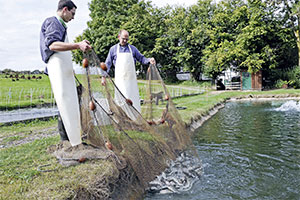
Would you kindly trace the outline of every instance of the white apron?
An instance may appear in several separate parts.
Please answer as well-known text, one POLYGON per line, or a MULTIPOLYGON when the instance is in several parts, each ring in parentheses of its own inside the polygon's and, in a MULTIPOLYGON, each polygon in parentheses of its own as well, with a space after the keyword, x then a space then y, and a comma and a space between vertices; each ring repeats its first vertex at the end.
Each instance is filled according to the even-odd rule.
POLYGON ((130 46, 129 47, 130 52, 126 53, 119 53, 119 49, 120 47, 118 43, 117 52, 117 56, 115 70, 115 82, 117 86, 124 96, 129 99, 133 102, 133 105, 138 112, 141 112, 141 107, 140 102, 139 91, 137 81, 135 65, 134 60, 130 46))
MULTIPOLYGON (((66 131, 70 142, 72 146, 74 146, 82 143, 81 138, 81 132, 80 115, 78 97, 74 75, 73 70, 71 51, 64 51, 62 52, 57 52, 52 55, 49 60, 47 66, 50 81, 52 89, 56 102, 59 111, 66 131)), ((68 42, 67 35, 65 41, 68 42)))

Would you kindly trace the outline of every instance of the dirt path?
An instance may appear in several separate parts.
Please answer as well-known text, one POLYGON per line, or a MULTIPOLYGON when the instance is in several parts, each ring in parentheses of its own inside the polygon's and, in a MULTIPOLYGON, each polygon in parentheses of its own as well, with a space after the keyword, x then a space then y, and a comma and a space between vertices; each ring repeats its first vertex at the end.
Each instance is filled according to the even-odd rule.
POLYGON ((26 133, 27 134, 22 133, 22 132, 14 134, 13 136, 9 135, 10 136, 0 138, 0 149, 2 149, 20 145, 32 142, 37 139, 41 139, 58 135, 57 126, 52 126, 54 127, 50 127, 34 131, 30 132, 30 134, 26 133))

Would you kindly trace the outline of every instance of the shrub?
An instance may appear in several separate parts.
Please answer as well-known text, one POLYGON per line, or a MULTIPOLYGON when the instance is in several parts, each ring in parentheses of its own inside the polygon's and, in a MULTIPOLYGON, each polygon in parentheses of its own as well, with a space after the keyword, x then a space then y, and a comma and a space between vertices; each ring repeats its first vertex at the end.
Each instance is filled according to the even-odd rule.
POLYGON ((298 66, 295 67, 291 70, 288 72, 289 82, 289 86, 294 87, 292 88, 299 89, 300 87, 300 67, 298 66))
POLYGON ((287 86, 289 82, 288 81, 279 79, 280 80, 277 80, 275 84, 275 88, 283 88, 285 84, 287 86))
POLYGON ((283 85, 286 84, 290 87, 292 87, 296 89, 299 89, 300 87, 300 68, 299 66, 295 66, 295 67, 289 69, 275 70, 270 71, 270 77, 269 77, 271 81, 273 80, 275 84, 274 86, 277 88, 282 88, 283 85))

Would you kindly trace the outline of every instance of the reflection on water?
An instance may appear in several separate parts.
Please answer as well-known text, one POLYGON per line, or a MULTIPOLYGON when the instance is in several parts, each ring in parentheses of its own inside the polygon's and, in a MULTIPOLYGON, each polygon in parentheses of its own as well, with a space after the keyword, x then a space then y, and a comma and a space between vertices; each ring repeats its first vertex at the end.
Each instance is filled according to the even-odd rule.
POLYGON ((51 107, 53 108, 35 108, 21 109, 9 111, 0 111, 0 123, 3 123, 21 121, 26 120, 39 118, 56 116, 58 113, 58 109, 55 107, 51 107))
POLYGON ((272 101, 266 102, 256 101, 249 101, 247 102, 230 102, 212 118, 205 123, 197 132, 195 141, 203 166, 203 173, 198 181, 190 191, 179 194, 155 195, 146 198, 147 200, 154 199, 170 199, 174 200, 191 199, 197 200, 206 199, 300 199, 300 118, 299 103, 295 101, 272 101))

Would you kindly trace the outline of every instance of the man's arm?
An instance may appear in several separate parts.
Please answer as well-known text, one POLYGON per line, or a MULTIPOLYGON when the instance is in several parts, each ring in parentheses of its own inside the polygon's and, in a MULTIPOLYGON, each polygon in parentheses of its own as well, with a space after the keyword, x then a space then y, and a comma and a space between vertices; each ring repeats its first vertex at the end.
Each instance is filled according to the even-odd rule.
POLYGON ((107 67, 107 71, 105 72, 101 69, 100 68, 102 77, 101 83, 102 85, 106 85, 106 79, 105 77, 108 73, 113 63, 114 57, 116 52, 115 51, 115 46, 112 46, 110 49, 106 59, 105 63, 107 67))
POLYGON ((117 55, 115 55, 116 53, 116 47, 115 45, 111 47, 108 54, 106 59, 105 62, 105 63, 107 67, 107 73, 109 72, 112 66, 114 61, 114 57, 117 55))
POLYGON ((83 40, 83 41, 76 43, 67 43, 59 41, 56 41, 52 43, 49 47, 50 50, 53 51, 59 52, 60 51, 67 51, 72 50, 79 49, 84 52, 85 51, 91 48, 90 44, 87 40, 83 40))
POLYGON ((151 63, 151 64, 155 64, 156 62, 154 58, 146 58, 143 54, 142 55, 139 51, 135 46, 131 45, 132 51, 133 51, 133 55, 137 61, 138 61, 144 65, 151 63))

